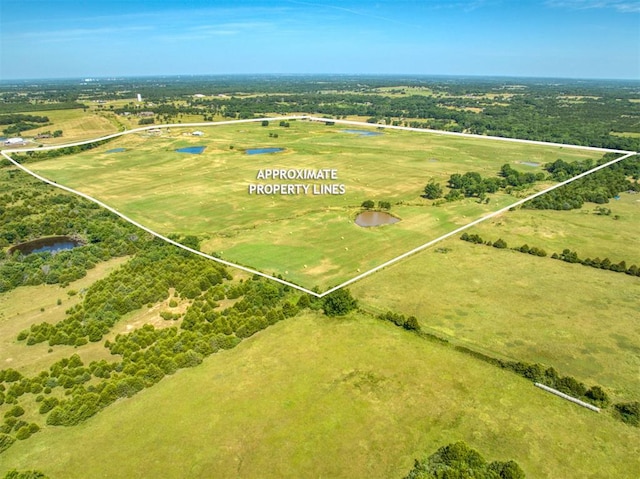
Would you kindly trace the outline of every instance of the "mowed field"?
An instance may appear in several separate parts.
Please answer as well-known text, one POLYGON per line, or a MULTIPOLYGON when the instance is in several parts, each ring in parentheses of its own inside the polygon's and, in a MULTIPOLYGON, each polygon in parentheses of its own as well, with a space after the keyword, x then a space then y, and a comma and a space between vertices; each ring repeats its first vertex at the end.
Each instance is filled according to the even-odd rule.
POLYGON ((530 145, 477 138, 464 138, 428 133, 370 129, 381 135, 365 136, 344 132, 352 128, 292 120, 289 128, 248 123, 198 128, 206 134, 202 138, 189 135, 196 128, 174 128, 156 137, 147 133, 127 135, 97 149, 78 154, 30 164, 30 168, 48 178, 93 196, 160 233, 196 234, 204 239, 201 249, 208 254, 214 252, 227 260, 256 268, 269 274, 276 274, 303 286, 327 289, 485 214, 510 204, 518 198, 504 194, 492 195, 489 205, 470 199, 436 207, 420 196, 425 185, 432 180, 445 184, 451 174, 473 171, 493 177, 505 162, 522 171, 542 171, 524 163, 541 164, 561 158, 567 161, 600 157, 601 153, 559 147, 530 145), (249 195, 249 184, 272 182, 256 179, 260 169, 302 169, 336 169, 338 179, 325 181, 291 180, 283 183, 333 183, 345 185, 345 195, 249 195), (362 202, 367 199, 392 202, 391 213, 402 220, 392 226, 363 229, 353 223, 362 202), (243 150, 264 147, 285 148, 279 154, 249 155, 243 150), (176 149, 190 146, 207 146, 201 155, 178 153, 176 149), (116 148, 126 148, 122 153, 107 153, 116 148))
POLYGON ((91 139, 115 133, 119 130, 115 120, 111 120, 104 115, 94 111, 86 112, 81 109, 49 110, 38 112, 29 112, 30 115, 47 116, 52 124, 23 132, 25 136, 35 136, 41 133, 62 130, 63 135, 57 138, 37 139, 34 142, 47 146, 91 139))
POLYGON ((539 390, 528 381, 392 326, 357 314, 335 320, 311 313, 279 323, 252 337, 234 349, 214 355, 195 368, 182 371, 130 399, 119 401, 83 424, 72 428, 48 428, 4 452, 0 474, 11 468, 38 469, 52 477, 167 478, 297 478, 301 477, 376 478, 402 477, 412 467, 414 458, 430 454, 441 446, 462 439, 490 459, 516 460, 530 478, 557 477, 631 478, 640 475, 640 431, 613 419, 610 415, 594 413, 539 390))
POLYGON ((482 245, 476 245, 453 238, 441 243, 435 248, 423 252, 352 285, 351 290, 364 306, 374 312, 394 311, 416 316, 424 329, 495 356, 553 366, 563 375, 571 375, 586 384, 600 384, 618 400, 639 400, 640 390, 640 279, 624 274, 607 271, 482 245))

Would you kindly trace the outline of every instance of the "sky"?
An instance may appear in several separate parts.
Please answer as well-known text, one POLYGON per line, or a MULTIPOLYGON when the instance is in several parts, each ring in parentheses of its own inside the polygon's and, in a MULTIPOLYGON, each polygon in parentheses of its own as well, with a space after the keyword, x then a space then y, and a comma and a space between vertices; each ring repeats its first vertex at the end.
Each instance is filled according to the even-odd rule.
POLYGON ((631 79, 640 80, 640 0, 409 0, 232 0, 0 0, 0 80, 50 78, 88 78, 169 75, 233 74, 389 74, 631 79))

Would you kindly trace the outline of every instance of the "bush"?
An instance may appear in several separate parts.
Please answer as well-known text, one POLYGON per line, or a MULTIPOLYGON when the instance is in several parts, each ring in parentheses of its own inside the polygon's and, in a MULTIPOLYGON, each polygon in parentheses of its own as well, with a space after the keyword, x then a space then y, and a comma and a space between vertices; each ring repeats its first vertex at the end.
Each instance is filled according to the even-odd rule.
POLYGON ((15 406, 5 413, 4 417, 7 418, 14 417, 18 417, 22 416, 25 412, 23 408, 19 405, 15 405, 15 406))
POLYGON ((615 410, 619 417, 622 421, 633 426, 640 427, 640 404, 639 400, 634 402, 624 403, 618 403, 614 405, 615 410))
POLYGON ((4 433, 0 433, 0 453, 9 448, 15 441, 13 437, 9 435, 4 433))

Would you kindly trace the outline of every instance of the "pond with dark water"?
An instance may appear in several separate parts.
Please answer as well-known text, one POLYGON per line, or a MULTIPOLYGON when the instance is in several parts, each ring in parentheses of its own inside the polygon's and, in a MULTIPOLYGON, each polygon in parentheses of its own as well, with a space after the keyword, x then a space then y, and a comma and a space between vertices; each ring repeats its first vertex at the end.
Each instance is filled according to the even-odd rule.
POLYGON ((118 153, 126 151, 126 148, 116 148, 108 150, 107 149, 106 153, 118 153))
POLYGON ((195 146, 193 147, 187 147, 176 149, 175 151, 179 153, 196 154, 201 154, 206 148, 206 146, 195 146))
POLYGON ((254 149, 249 149, 245 150, 247 154, 252 155, 262 154, 277 153, 285 150, 283 149, 285 148, 252 148, 254 149))
POLYGON ((35 253, 48 252, 54 254, 60 251, 72 249, 83 245, 83 243, 73 238, 66 236, 56 236, 50 237, 42 238, 16 245, 10 248, 8 252, 12 253, 16 251, 20 251, 24 255, 35 253))
POLYGON ((355 222, 358 226, 365 227, 372 227, 396 223, 400 221, 400 219, 393 216, 388 213, 384 212, 376 211, 364 211, 356 216, 355 222))

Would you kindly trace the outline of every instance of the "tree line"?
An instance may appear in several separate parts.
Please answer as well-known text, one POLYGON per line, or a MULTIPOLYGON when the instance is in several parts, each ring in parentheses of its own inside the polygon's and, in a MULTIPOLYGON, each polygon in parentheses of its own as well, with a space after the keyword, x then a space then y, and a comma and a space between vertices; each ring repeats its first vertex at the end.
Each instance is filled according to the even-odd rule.
MULTIPOLYGON (((553 253, 550 258, 572 263, 578 263, 582 265, 614 272, 625 273, 632 276, 640 276, 640 269, 635 263, 627 267, 627 263, 623 260, 617 263, 613 262, 606 256, 603 260, 598 257, 592 259, 590 258, 580 259, 576 252, 566 248, 560 253, 553 253)), ((507 242, 500 238, 493 242, 489 240, 485 241, 480 235, 465 232, 460 237, 461 240, 476 244, 481 244, 494 247, 500 249, 508 248, 507 242)), ((546 257, 547 253, 544 249, 533 246, 531 247, 527 244, 523 244, 521 247, 510 248, 515 251, 541 257, 546 257)))

